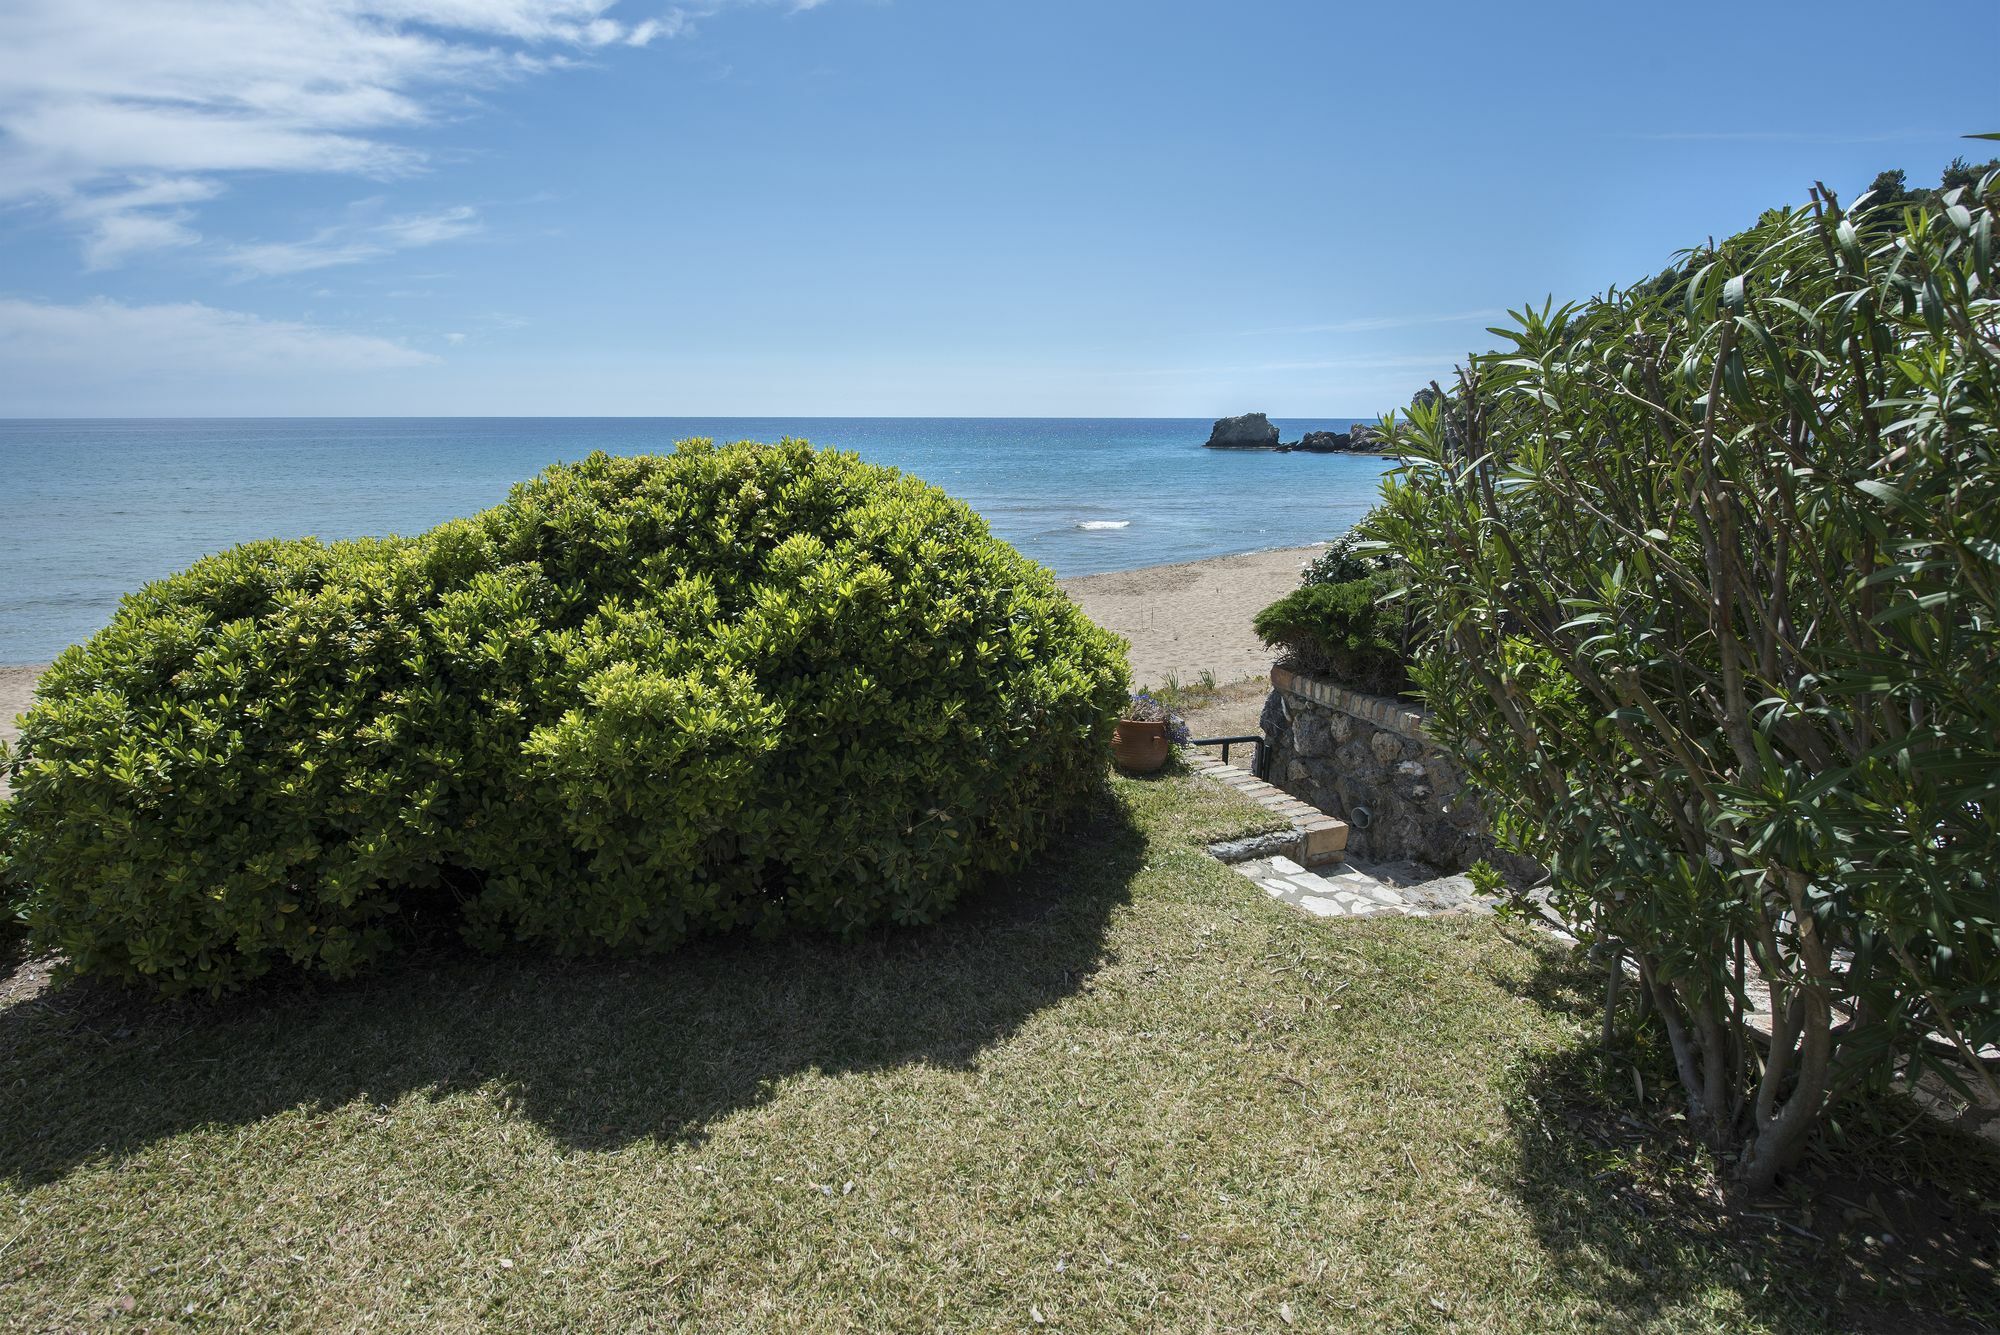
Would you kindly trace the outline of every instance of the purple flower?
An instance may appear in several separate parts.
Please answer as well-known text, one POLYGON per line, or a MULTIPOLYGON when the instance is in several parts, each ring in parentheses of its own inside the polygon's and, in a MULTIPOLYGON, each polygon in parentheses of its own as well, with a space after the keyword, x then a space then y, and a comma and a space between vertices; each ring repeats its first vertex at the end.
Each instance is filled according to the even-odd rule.
POLYGON ((1184 719, 1148 692, 1142 691, 1133 693, 1125 717, 1135 721, 1165 722, 1168 739, 1175 745, 1187 745, 1191 739, 1191 734, 1184 719))

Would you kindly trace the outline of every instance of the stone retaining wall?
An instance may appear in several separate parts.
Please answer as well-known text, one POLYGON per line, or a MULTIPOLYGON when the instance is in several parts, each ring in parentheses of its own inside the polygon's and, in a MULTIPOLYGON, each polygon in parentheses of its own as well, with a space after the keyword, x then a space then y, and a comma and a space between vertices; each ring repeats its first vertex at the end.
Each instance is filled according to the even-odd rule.
POLYGON ((1347 848, 1355 855, 1378 862, 1414 859, 1447 870, 1460 870, 1493 851, 1484 816, 1455 763, 1423 734, 1424 711, 1406 701, 1358 693, 1325 679, 1274 666, 1271 675, 1273 688, 1261 716, 1270 782, 1351 826, 1347 848))

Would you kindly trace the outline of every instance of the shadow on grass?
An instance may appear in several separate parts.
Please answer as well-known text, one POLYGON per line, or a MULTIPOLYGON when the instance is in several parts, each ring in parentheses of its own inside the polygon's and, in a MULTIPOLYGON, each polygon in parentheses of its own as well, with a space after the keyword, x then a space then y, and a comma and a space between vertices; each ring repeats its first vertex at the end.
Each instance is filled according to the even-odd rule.
MULTIPOLYGON (((1508 1105, 1518 1148, 1514 1178, 1501 1184, 1529 1209, 1544 1248, 1563 1265, 1566 1280, 1638 1328, 1658 1322, 1661 1295, 1682 1296, 1718 1287, 1733 1290, 1749 1313, 1777 1329, 1834 1329, 1872 1332, 1991 1331, 2000 1323, 2000 1170, 2000 1150, 1921 1116, 1907 1099, 1891 1095, 1842 1107, 1807 1158, 1769 1197, 1750 1201, 1729 1195, 1714 1159, 1686 1131, 1664 1046, 1644 1032, 1608 1058, 1592 1043, 1545 1057, 1525 1069, 1508 1105)), ((1520 993, 1564 1014, 1597 1018, 1602 975, 1568 954, 1544 950, 1538 970, 1518 984, 1520 993)))
POLYGON ((697 1142, 714 1120, 767 1099, 776 1084, 797 1073, 867 1071, 918 1063, 961 1068, 1040 1011, 1077 991, 1105 959, 1104 929, 1145 860, 1145 838, 1121 806, 1106 797, 1033 867, 971 893, 943 924, 846 943, 816 938, 698 943, 673 954, 640 961, 567 961, 435 951, 348 986, 272 988, 223 1005, 161 1005, 83 985, 0 1010, 0 1174, 26 1184, 51 1180, 90 1158, 121 1155, 194 1127, 245 1125, 279 1112, 501 1085, 517 1108, 571 1148, 610 1147, 646 1138, 697 1142))
POLYGON ((1184 778, 1193 772, 1184 755, 1182 747, 1173 747, 1164 761, 1155 769, 1147 771, 1135 771, 1118 764, 1115 771, 1119 779, 1140 783, 1147 783, 1184 778))

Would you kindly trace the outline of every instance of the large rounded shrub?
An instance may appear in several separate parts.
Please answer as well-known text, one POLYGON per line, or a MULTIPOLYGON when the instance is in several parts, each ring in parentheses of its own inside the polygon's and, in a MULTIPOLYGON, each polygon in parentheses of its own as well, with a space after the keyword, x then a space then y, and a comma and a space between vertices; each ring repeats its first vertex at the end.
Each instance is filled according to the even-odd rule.
POLYGON ((409 539, 251 543, 129 596, 109 628, 54 663, 24 726, 0 839, 36 945, 62 950, 75 971, 147 983, 167 992, 221 991, 283 964, 339 977, 390 953, 415 918, 447 916, 479 947, 526 941, 562 953, 664 950, 702 932, 797 927, 841 933, 934 920, 975 876, 1016 866, 1045 842, 1061 813, 1102 775, 1105 743, 1127 687, 1121 642, 1088 622, 1043 569, 998 540, 968 507, 914 478, 798 442, 720 447, 698 440, 665 457, 591 459, 551 469, 492 510, 409 539))

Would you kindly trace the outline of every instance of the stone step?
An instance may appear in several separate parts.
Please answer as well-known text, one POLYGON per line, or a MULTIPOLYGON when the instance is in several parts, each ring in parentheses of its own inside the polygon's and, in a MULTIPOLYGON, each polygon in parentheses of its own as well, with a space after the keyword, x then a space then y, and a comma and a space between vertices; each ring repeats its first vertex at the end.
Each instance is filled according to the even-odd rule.
MULTIPOLYGON (((1197 754, 1188 757, 1189 766, 1197 773, 1231 787, 1291 824, 1291 845, 1281 850, 1287 857, 1312 868, 1341 862, 1348 841, 1349 826, 1244 770, 1207 755, 1197 754)), ((1215 846, 1210 850, 1226 861, 1238 863, 1248 856, 1261 856, 1268 848, 1261 840, 1245 840, 1215 846)))

